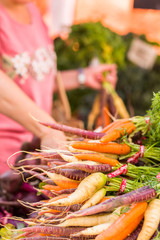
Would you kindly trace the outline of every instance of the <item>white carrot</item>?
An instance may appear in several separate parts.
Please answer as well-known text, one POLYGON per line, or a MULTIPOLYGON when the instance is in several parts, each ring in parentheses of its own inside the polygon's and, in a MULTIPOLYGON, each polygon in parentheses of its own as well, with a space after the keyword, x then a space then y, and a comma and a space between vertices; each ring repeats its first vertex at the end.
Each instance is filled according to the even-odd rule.
POLYGON ((114 223, 112 222, 108 222, 110 223, 105 223, 92 227, 91 227, 79 232, 76 234, 70 235, 73 237, 77 237, 91 235, 97 235, 101 233, 105 230, 112 224, 114 223))
POLYGON ((106 189, 104 188, 102 188, 99 190, 87 201, 85 203, 81 208, 80 210, 88 208, 95 205, 100 202, 105 195, 106 193, 106 189))
POLYGON ((90 175, 81 181, 76 190, 66 198, 64 199, 60 199, 52 203, 53 206, 69 206, 75 204, 82 203, 88 199, 97 191, 102 188, 105 184, 107 179, 105 175, 103 173, 99 172, 98 172, 90 175))
POLYGON ((101 233, 105 230, 111 225, 119 218, 121 208, 122 207, 118 208, 111 214, 110 221, 108 221, 104 223, 88 228, 86 228, 86 229, 72 235, 72 236, 77 237, 82 236, 93 235, 97 235, 101 233))
POLYGON ((75 180, 73 180, 59 174, 53 173, 48 171, 44 171, 49 178, 54 181, 67 181, 67 180, 75 182, 75 180))
POLYGON ((141 232, 140 233, 138 236, 137 240, 149 240, 157 229, 160 221, 160 199, 155 199, 150 202, 146 211, 144 215, 144 221, 141 232))
POLYGON ((71 163, 76 162, 80 161, 77 159, 79 158, 74 157, 76 156, 64 154, 59 152, 59 154, 63 159, 64 160, 67 162, 71 163))
POLYGON ((121 207, 119 207, 112 213, 98 214, 90 216, 79 217, 72 219, 70 219, 66 220, 58 225, 59 226, 64 227, 77 226, 88 227, 95 226, 100 224, 112 222, 116 220, 120 213, 121 207))

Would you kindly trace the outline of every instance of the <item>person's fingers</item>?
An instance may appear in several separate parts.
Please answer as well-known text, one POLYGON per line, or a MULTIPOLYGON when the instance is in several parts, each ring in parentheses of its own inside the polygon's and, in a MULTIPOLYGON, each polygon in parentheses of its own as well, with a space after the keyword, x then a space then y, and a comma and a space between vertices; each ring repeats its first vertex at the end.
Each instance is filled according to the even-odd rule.
POLYGON ((116 71, 116 64, 101 64, 97 66, 97 71, 102 72, 111 71, 109 72, 116 71))
POLYGON ((103 81, 103 77, 102 73, 97 73, 99 74, 95 74, 97 75, 95 76, 97 81, 102 82, 103 81))

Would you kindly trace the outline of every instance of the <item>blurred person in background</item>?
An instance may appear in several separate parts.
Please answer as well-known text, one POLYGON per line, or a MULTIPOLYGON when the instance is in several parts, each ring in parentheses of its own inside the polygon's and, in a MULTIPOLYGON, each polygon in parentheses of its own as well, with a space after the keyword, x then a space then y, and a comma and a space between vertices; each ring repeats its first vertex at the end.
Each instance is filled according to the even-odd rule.
MULTIPOLYGON (((44 23, 41 15, 34 3, 30 0, 0 0, 0 175, 8 170, 7 160, 11 155, 20 150, 23 142, 30 142, 35 135, 40 141, 41 146, 56 148, 65 144, 66 140, 65 136, 62 132, 43 127, 30 116, 45 122, 55 122, 51 115, 53 92, 58 90, 54 81, 56 74, 56 56, 53 45, 53 40, 49 38, 47 28, 44 23)), ((116 65, 101 64, 95 68, 88 67, 83 69, 83 73, 76 70, 62 71, 62 77, 66 91, 79 87, 82 79, 85 86, 100 90, 102 80, 101 73, 108 71, 109 73, 108 77, 113 83, 117 83, 116 65)), ((9 160, 14 164, 16 155, 9 160)))

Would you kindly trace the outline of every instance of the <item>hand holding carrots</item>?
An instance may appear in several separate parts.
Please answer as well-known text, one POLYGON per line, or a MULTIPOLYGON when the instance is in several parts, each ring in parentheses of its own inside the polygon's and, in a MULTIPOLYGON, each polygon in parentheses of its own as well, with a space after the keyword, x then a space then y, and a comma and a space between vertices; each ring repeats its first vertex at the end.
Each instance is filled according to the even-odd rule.
POLYGON ((46 133, 45 131, 45 133, 41 138, 41 149, 52 148, 52 149, 56 148, 54 149, 59 149, 61 146, 61 150, 63 148, 65 148, 66 140, 66 138, 63 132, 49 129, 50 130, 46 133))
POLYGON ((102 85, 102 81, 105 79, 102 76, 102 75, 104 72, 108 72, 107 77, 107 81, 111 82, 113 86, 115 86, 117 81, 117 74, 116 65, 114 64, 99 64, 98 66, 94 67, 89 67, 84 69, 84 72, 86 76, 86 86, 97 89, 100 89, 102 85))

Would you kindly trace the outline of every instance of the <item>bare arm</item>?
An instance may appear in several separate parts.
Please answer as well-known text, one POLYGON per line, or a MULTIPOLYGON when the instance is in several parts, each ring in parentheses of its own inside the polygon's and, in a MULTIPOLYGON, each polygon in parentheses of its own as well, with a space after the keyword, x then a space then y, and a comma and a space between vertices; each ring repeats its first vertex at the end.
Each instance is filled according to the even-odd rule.
MULTIPOLYGON (((96 89, 100 89, 101 87, 102 77, 102 73, 104 72, 108 72, 107 79, 109 81, 113 84, 114 88, 116 86, 117 78, 117 72, 116 65, 114 64, 100 64, 99 66, 93 67, 84 68, 84 73, 86 77, 86 84, 85 82, 86 87, 90 87, 96 89)), ((78 80, 78 71, 76 70, 70 70, 66 71, 62 71, 61 73, 64 84, 66 90, 71 90, 80 87, 78 80)))
POLYGON ((58 139, 65 140, 64 136, 61 132, 52 130, 40 125, 40 124, 35 121, 31 116, 31 115, 38 119, 41 119, 42 121, 49 122, 54 122, 54 119, 47 113, 38 106, 14 83, 14 81, 1 71, 0 72, 0 113, 1 113, 7 116, 13 120, 14 120, 20 124, 30 132, 34 135, 41 139, 44 145, 46 141, 43 139, 47 139, 49 138, 46 136, 52 135, 51 139, 53 140, 50 144, 48 139, 46 144, 46 145, 50 145, 54 143, 55 139, 54 140, 54 136, 56 136, 56 140, 58 139))

